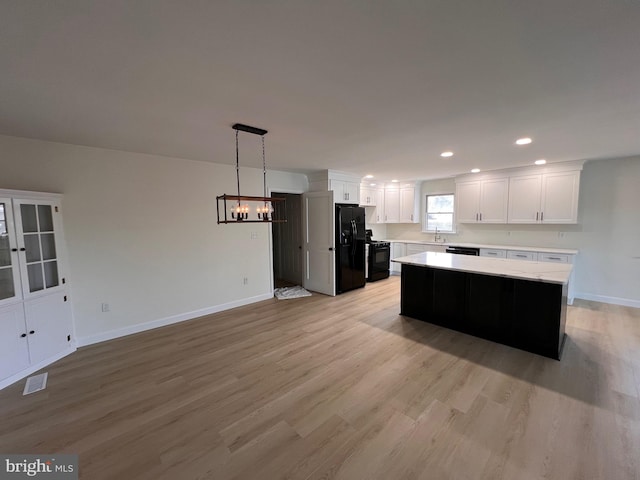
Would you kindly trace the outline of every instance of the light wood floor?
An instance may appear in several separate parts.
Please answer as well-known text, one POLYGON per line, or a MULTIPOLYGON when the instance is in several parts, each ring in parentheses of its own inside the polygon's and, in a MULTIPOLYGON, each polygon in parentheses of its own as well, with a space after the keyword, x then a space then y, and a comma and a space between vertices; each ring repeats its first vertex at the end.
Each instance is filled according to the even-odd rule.
POLYGON ((581 301, 568 310, 568 338, 562 361, 556 361, 399 316, 399 278, 392 278, 334 298, 319 295, 287 301, 272 300, 169 327, 85 348, 49 367, 49 382, 47 390, 22 398, 23 381, 0 392, 0 453, 79 453, 82 479, 348 479, 607 479, 640 479, 640 310, 581 301))

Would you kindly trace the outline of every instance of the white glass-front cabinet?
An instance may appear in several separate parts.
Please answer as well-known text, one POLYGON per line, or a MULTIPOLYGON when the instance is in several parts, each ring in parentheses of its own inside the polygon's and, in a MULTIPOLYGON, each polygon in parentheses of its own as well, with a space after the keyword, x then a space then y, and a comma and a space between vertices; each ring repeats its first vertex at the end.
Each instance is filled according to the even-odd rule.
POLYGON ((74 350, 72 313, 67 288, 67 279, 65 275, 64 249, 59 198, 39 194, 33 198, 25 198, 30 192, 12 192, 16 194, 26 194, 23 198, 16 197, 9 191, 0 191, 0 389, 10 377, 30 374, 29 369, 35 370, 74 350))

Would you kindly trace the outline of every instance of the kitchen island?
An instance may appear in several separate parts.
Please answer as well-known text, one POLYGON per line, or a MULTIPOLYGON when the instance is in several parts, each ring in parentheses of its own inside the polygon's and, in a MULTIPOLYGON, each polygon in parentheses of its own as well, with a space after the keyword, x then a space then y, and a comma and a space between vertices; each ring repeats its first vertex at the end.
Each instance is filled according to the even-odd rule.
POLYGON ((567 301, 567 286, 573 265, 470 256, 431 252, 426 252, 398 258, 391 261, 401 264, 401 314, 460 331, 559 360, 564 345, 567 301))

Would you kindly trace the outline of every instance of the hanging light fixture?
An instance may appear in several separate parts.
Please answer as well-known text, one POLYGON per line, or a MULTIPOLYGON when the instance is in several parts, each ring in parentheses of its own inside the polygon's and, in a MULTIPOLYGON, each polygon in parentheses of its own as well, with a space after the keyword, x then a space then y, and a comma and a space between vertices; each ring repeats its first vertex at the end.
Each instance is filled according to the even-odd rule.
POLYGON ((217 224, 242 223, 282 223, 287 221, 282 217, 284 208, 274 209, 274 203, 279 202, 284 202, 285 198, 275 197, 266 197, 266 168, 264 136, 268 130, 236 123, 232 127, 236 132, 236 167, 237 195, 229 195, 225 194, 216 197, 217 201, 217 224), (239 131, 245 132, 261 136, 262 144, 263 176, 263 196, 241 196, 240 191, 239 168, 239 131))

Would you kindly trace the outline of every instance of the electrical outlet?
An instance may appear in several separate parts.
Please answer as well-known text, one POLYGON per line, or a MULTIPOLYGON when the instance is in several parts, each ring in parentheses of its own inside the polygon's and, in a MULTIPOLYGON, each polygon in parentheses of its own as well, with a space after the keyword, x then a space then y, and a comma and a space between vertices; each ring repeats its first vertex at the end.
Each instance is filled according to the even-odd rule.
POLYGON ((247 277, 243 277, 243 285, 248 285, 248 279, 247 277))
POLYGON ((107 303, 102 303, 101 306, 101 311, 104 312, 109 312, 110 310, 109 304, 107 303))
POLYGON ((256 231, 252 231, 251 234, 251 239, 253 240, 258 239, 258 233, 256 231))

